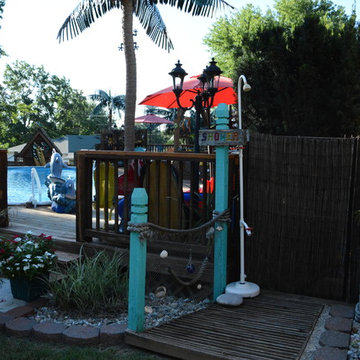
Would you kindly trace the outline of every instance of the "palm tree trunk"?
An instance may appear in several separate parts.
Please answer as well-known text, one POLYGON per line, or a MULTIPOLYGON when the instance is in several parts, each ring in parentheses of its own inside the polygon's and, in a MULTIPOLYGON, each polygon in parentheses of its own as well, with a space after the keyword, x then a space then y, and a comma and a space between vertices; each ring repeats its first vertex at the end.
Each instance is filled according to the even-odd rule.
POLYGON ((110 102, 108 105, 108 129, 111 130, 112 126, 112 107, 110 102))
POLYGON ((123 17, 122 26, 126 68, 126 91, 124 129, 124 151, 134 151, 135 135, 135 125, 134 118, 135 120, 136 97, 136 62, 135 51, 133 41, 133 0, 123 0, 123 17))

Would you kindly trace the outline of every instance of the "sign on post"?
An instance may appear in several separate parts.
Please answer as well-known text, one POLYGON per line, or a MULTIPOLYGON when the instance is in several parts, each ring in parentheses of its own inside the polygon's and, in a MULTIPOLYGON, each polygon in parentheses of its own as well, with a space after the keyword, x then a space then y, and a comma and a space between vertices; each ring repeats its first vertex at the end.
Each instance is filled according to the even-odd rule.
POLYGON ((247 130, 239 129, 219 130, 199 130, 199 145, 206 146, 239 146, 244 145, 249 139, 249 135, 247 130))

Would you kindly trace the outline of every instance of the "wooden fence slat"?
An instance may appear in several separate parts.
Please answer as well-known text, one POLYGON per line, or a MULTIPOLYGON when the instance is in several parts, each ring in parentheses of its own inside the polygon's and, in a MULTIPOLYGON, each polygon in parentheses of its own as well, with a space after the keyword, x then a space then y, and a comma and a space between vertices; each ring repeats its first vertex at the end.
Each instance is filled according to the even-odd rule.
POLYGON ((7 151, 5 150, 0 150, 0 227, 7 227, 9 223, 8 213, 7 210, 8 206, 7 197, 7 168, 8 164, 7 159, 7 151))

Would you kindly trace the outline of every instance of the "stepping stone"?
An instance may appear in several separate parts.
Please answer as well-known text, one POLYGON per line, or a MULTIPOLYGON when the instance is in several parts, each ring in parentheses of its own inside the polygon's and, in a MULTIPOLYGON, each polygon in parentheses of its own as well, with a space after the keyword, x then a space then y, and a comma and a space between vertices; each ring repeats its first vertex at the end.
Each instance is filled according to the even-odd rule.
POLYGON ((327 319, 325 323, 325 328, 328 330, 338 331, 341 332, 350 333, 352 329, 352 323, 353 323, 352 319, 345 318, 339 317, 334 317, 327 319))
POLYGON ((112 345, 118 345, 118 344, 123 342, 124 338, 124 334, 127 328, 127 324, 119 324, 113 323, 115 324, 103 325, 100 329, 100 342, 101 344, 112 345))
POLYGON ((3 331, 5 328, 5 323, 9 321, 14 319, 14 317, 9 315, 3 314, 0 313, 0 331, 3 331))
POLYGON ((340 317, 352 319, 354 318, 354 309, 352 306, 342 305, 332 305, 330 309, 330 315, 334 317, 340 317))
POLYGON ((66 329, 63 333, 64 341, 69 344, 76 345, 97 345, 99 342, 99 328, 87 326, 73 325, 66 329))
POLYGON ((30 335, 34 325, 36 324, 36 320, 31 320, 24 317, 20 317, 6 322, 5 327, 7 333, 11 335, 23 337, 24 336, 28 336, 30 335))
POLYGON ((320 337, 319 342, 321 346, 326 346, 339 348, 344 349, 348 349, 348 348, 350 341, 350 335, 341 332, 329 330, 326 330, 326 331, 322 333, 320 337))
POLYGON ((329 347, 324 347, 315 351, 313 355, 312 360, 346 360, 347 358, 347 350, 343 350, 335 348, 329 347))
POLYGON ((33 307, 28 305, 23 305, 25 306, 20 306, 10 310, 5 313, 7 315, 8 315, 12 316, 16 318, 19 317, 23 317, 34 313, 34 309, 33 307))
POLYGON ((33 331, 34 337, 38 339, 39 340, 45 341, 49 341, 62 342, 63 337, 62 333, 66 330, 66 328, 63 324, 51 322, 52 321, 48 321, 48 322, 39 323, 37 324, 33 327, 33 331))
POLYGON ((233 306, 233 307, 241 305, 243 301, 243 299, 241 295, 231 294, 226 293, 220 295, 216 298, 216 302, 221 305, 229 306, 233 306))
POLYGON ((35 309, 36 309, 46 306, 48 304, 49 300, 45 298, 41 298, 41 297, 29 303, 28 305, 34 308, 35 309))

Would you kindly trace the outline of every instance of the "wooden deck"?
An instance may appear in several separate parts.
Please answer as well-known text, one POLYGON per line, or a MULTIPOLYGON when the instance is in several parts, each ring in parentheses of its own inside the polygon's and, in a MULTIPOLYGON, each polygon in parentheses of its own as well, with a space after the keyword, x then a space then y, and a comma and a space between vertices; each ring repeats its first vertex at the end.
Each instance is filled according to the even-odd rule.
POLYGON ((9 206, 9 226, 0 230, 22 233, 25 233, 30 230, 36 235, 43 233, 50 235, 55 239, 69 241, 76 241, 76 227, 75 229, 76 218, 74 214, 59 214, 52 211, 49 206, 40 206, 36 208, 27 208, 24 206, 9 206))
POLYGON ((228 359, 247 360, 295 360, 300 358, 305 348, 324 305, 321 301, 314 301, 303 297, 266 292, 253 299, 245 299, 243 305, 234 308, 212 305, 208 309, 191 314, 155 328, 148 329, 141 333, 127 332, 125 336, 125 343, 179 359, 194 360, 224 360, 228 359))

